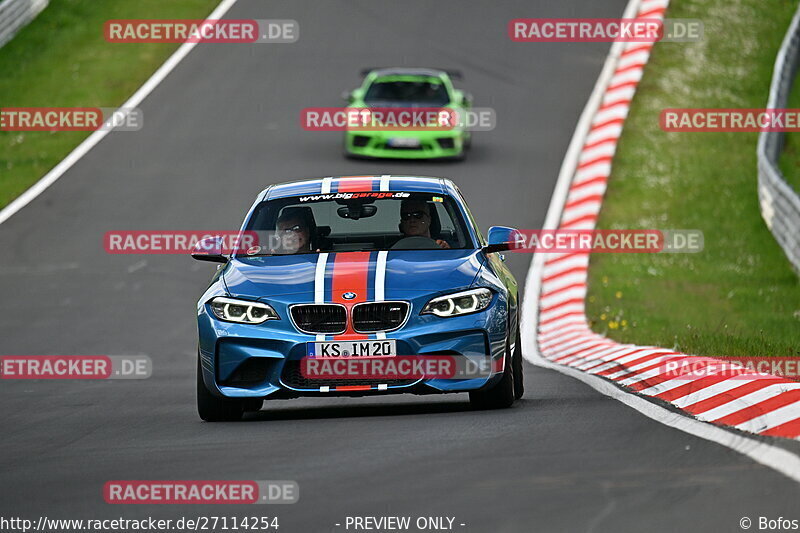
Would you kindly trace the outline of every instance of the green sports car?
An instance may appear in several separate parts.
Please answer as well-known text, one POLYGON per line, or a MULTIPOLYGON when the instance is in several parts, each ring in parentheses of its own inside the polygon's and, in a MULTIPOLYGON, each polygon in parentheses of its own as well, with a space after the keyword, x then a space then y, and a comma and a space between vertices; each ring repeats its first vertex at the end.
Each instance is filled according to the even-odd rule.
MULTIPOLYGON (((462 116, 471 108, 471 95, 454 88, 451 79, 460 78, 460 74, 456 72, 425 68, 381 68, 363 71, 364 79, 362 86, 342 95, 351 109, 389 110, 393 109, 412 110, 439 110, 452 113, 453 117, 462 116)), ((463 125, 463 121, 454 121, 452 126, 446 128, 404 127, 371 128, 348 127, 345 134, 345 155, 349 157, 415 159, 449 158, 462 160, 470 143, 470 133, 463 125)))

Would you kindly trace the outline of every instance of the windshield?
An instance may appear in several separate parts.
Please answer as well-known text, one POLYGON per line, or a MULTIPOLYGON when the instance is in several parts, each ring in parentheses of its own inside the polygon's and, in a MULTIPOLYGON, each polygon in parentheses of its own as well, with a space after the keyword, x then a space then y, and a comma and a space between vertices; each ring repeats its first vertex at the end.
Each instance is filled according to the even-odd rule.
POLYGON ((247 247, 240 252, 248 256, 357 251, 462 249, 475 247, 463 217, 455 201, 449 196, 426 193, 392 192, 356 192, 352 193, 336 193, 284 198, 263 202, 257 206, 245 230, 257 237, 257 245, 247 247))
POLYGON ((450 103, 447 90, 443 83, 437 78, 429 78, 415 81, 403 80, 379 79, 371 84, 365 95, 364 100, 367 105, 394 103, 399 104, 412 104, 435 107, 444 106, 450 103))

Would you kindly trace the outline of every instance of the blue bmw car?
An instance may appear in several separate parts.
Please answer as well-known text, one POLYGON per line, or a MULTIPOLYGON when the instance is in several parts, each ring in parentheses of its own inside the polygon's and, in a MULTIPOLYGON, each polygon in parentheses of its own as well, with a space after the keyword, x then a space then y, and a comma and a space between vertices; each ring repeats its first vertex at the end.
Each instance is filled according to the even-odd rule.
POLYGON ((448 179, 383 175, 313 179, 273 185, 261 192, 245 218, 237 246, 227 253, 218 239, 202 240, 191 254, 195 259, 221 263, 197 306, 198 330, 197 404, 200 417, 207 421, 238 420, 245 412, 261 409, 264 399, 284 399, 305 396, 355 396, 406 393, 422 394, 467 392, 475 408, 506 408, 523 395, 517 284, 500 253, 512 249, 519 235, 516 229, 494 226, 484 238, 456 185, 448 179), (308 360, 371 358, 389 362, 393 357, 446 358, 470 369, 469 361, 489 361, 482 372, 448 374, 308 374, 308 360))

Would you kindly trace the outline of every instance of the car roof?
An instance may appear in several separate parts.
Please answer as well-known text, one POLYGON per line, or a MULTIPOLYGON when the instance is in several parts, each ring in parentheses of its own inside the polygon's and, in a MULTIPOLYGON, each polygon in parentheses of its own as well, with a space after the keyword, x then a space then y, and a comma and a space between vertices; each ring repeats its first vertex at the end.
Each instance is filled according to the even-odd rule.
POLYGON ((380 68, 371 70, 370 73, 376 75, 376 77, 393 76, 417 76, 440 77, 448 76, 447 72, 443 70, 428 68, 402 67, 392 67, 388 68, 380 68))
POLYGON ((415 192, 428 192, 432 193, 454 195, 456 188, 452 181, 446 178, 432 177, 379 175, 367 175, 363 176, 346 176, 318 178, 286 182, 273 185, 262 191, 260 197, 262 201, 285 197, 344 192, 394 191, 415 192))

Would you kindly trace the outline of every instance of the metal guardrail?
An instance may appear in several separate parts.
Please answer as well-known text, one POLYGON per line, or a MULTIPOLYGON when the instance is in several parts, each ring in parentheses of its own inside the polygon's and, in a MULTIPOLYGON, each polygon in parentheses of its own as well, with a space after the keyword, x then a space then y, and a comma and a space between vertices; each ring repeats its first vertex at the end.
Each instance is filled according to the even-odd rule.
POLYGON ((47 5, 49 0, 0 0, 0 47, 6 44, 23 27, 33 20, 47 5))
MULTIPOLYGON (((758 192, 761 211, 764 220, 796 271, 800 276, 800 197, 786 181, 778 167, 778 159, 783 149, 785 138, 785 132, 761 132, 757 148, 758 170, 758 192)), ((787 107, 789 95, 800 63, 800 6, 786 34, 776 59, 767 108, 772 109, 787 107)))

